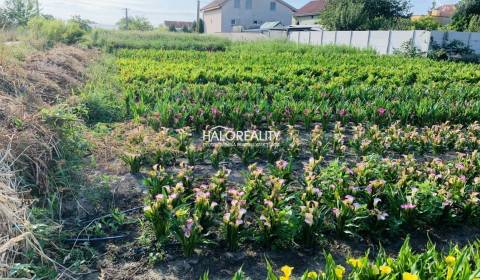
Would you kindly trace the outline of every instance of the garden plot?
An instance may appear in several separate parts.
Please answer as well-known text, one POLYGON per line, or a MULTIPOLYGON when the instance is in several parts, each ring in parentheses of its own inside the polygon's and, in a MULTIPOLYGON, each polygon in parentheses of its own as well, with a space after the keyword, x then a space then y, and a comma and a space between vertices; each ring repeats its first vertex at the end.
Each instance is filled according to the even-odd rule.
MULTIPOLYGON (((118 145, 116 155, 138 179, 145 192, 142 224, 138 241, 131 241, 145 254, 151 263, 159 262, 161 276, 174 278, 185 273, 194 278, 200 277, 206 269, 213 271, 214 279, 232 277, 243 262, 255 268, 245 268, 248 275, 259 278, 258 263, 265 252, 275 264, 274 269, 267 264, 270 279, 277 279, 278 267, 297 261, 294 275, 305 272, 304 279, 453 279, 453 275, 468 275, 466 279, 478 276, 478 246, 449 250, 444 240, 473 241, 477 238, 480 218, 480 159, 478 153, 480 131, 479 68, 475 65, 393 57, 381 57, 371 53, 338 48, 316 48, 269 42, 232 45, 222 51, 211 52, 188 50, 118 49, 115 53, 118 80, 125 90, 121 105, 132 122, 108 127, 118 145), (233 131, 275 131, 281 135, 262 143, 251 141, 212 144, 204 141, 202 134, 216 126, 233 131), (444 252, 431 247, 424 253, 414 253, 406 242, 399 252, 401 240, 413 235, 414 247, 425 242, 422 232, 428 232, 444 252), (203 261, 217 255, 229 272, 203 261), (332 244, 351 248, 333 256, 327 253, 338 249, 332 244), (446 232, 460 228, 469 234, 460 237, 446 232), (387 247, 387 253, 372 244, 381 244, 387 247), (315 253, 327 249, 325 257, 315 253), (365 252, 368 247, 374 249, 371 255, 365 252), (303 254, 315 257, 310 261, 303 254)), ((109 264, 106 271, 113 276, 115 268, 131 270, 120 261, 109 264)), ((281 268, 284 279, 290 279, 291 266, 281 268)), ((140 274, 145 277, 154 272, 141 269, 140 274)), ((234 279, 243 279, 243 272, 239 270, 234 279)), ((131 253, 119 252, 120 257, 131 253)))

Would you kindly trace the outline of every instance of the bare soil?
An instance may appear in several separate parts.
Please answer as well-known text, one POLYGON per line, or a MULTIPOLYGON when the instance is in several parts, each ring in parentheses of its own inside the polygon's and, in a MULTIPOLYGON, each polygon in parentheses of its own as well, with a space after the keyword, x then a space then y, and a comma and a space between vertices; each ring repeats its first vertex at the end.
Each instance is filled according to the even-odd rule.
MULTIPOLYGON (((330 236, 316 248, 309 250, 293 247, 289 249, 267 250, 261 247, 250 245, 245 246, 236 252, 230 252, 215 245, 203 247, 196 251, 196 256, 188 258, 183 256, 178 244, 172 243, 164 246, 161 253, 163 259, 153 266, 148 260, 153 248, 141 244, 138 240, 141 234, 138 225, 130 225, 121 232, 126 237, 120 240, 95 244, 102 254, 93 273, 86 275, 84 279, 164 279, 168 280, 187 279, 198 279, 207 271, 211 279, 230 279, 237 270, 241 268, 252 279, 264 279, 266 275, 265 259, 269 259, 276 270, 286 264, 295 267, 294 273, 297 277, 302 272, 308 269, 318 270, 322 269, 325 263, 324 251, 332 254, 337 263, 345 263, 346 258, 363 256, 368 249, 373 256, 382 248, 390 255, 395 256, 405 240, 405 236, 381 242, 369 239, 340 239, 330 236)), ((480 238, 480 228, 467 226, 451 227, 433 228, 409 233, 411 247, 417 251, 422 251, 431 240, 439 249, 448 249, 450 244, 465 245, 480 238)), ((121 163, 112 158, 112 165, 118 168, 102 171, 113 175, 117 178, 111 189, 113 193, 110 199, 104 200, 104 204, 114 204, 123 209, 128 209, 143 204, 142 198, 146 192, 146 188, 142 183, 143 175, 131 176, 125 168, 121 168, 121 163)), ((242 172, 246 171, 246 166, 242 164, 238 158, 234 157, 231 161, 223 164, 232 170, 230 182, 237 185, 243 182, 242 172)), ((208 164, 200 164, 195 167, 197 181, 207 180, 215 170, 208 164)), ((129 214, 136 219, 142 219, 142 211, 136 211, 129 214)))

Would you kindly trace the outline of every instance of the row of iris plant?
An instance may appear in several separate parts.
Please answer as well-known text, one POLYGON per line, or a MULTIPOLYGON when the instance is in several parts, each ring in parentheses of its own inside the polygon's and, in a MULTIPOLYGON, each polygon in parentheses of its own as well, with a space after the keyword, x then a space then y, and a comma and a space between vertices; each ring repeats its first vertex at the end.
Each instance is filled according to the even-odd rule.
MULTIPOLYGON (((380 280, 474 280, 480 279, 480 244, 477 242, 471 245, 460 248, 456 246, 449 249, 446 253, 439 250, 433 245, 429 244, 424 252, 416 253, 412 250, 407 239, 395 258, 393 258, 382 251, 372 258, 368 253, 359 258, 355 258, 351 257, 346 260, 346 267, 336 263, 330 253, 325 256, 326 262, 323 270, 308 270, 295 277, 295 268, 288 265, 281 266, 280 275, 277 274, 267 260, 267 267, 266 280, 291 280, 295 279, 306 280, 346 280, 350 279, 355 280, 359 279, 380 280)), ((249 279, 241 268, 234 276, 232 280, 243 280, 249 279)), ((205 273, 199 280, 209 280, 208 273, 205 273)))
POLYGON ((300 47, 288 44, 269 43, 237 44, 223 52, 155 50, 122 50, 117 53, 118 76, 125 89, 125 107, 132 117, 148 116, 156 112, 161 126, 172 127, 192 126, 199 129, 209 125, 226 125, 239 129, 253 124, 258 125, 286 123, 292 124, 301 123, 307 126, 314 122, 350 121, 359 122, 371 121, 380 124, 392 123, 398 120, 404 123, 419 124, 432 124, 447 121, 466 123, 480 119, 480 101, 476 97, 480 92, 480 73, 478 65, 473 65, 391 57, 380 57, 368 52, 356 52, 326 51, 322 48, 300 47))
POLYGON ((322 159, 311 159, 305 164, 302 176, 294 176, 291 163, 280 160, 264 169, 255 164, 250 165, 242 185, 229 181, 230 170, 221 167, 209 180, 195 178, 194 168, 183 162, 175 172, 167 172, 163 167, 156 165, 145 181, 150 193, 145 210, 145 216, 152 225, 158 241, 165 241, 173 238, 181 244, 186 255, 191 255, 197 247, 211 238, 235 251, 242 244, 257 243, 267 247, 279 247, 297 244, 306 247, 314 246, 324 239, 325 235, 350 236, 369 236, 373 238, 389 237, 415 230, 449 224, 453 225, 463 223, 478 224, 480 217, 480 157, 476 151, 470 154, 460 154, 452 161, 443 161, 439 159, 418 163, 412 156, 394 160, 373 156, 365 157, 355 165, 335 161, 322 165, 322 159))
POLYGON ((185 158, 192 165, 208 161, 213 167, 218 168, 221 161, 226 161, 235 153, 246 165, 258 159, 264 159, 271 163, 273 163, 281 158, 292 159, 307 156, 317 158, 328 155, 340 158, 351 155, 358 156, 373 154, 388 155, 393 153, 404 154, 412 153, 421 154, 430 153, 438 155, 449 151, 466 152, 478 149, 480 141, 480 125, 476 122, 464 127, 460 125, 451 125, 447 123, 420 128, 412 126, 402 126, 396 123, 383 129, 376 125, 366 126, 360 124, 347 127, 338 122, 330 129, 323 129, 321 125, 316 125, 309 134, 304 134, 293 126, 289 126, 283 132, 274 128, 269 129, 279 133, 277 137, 273 137, 261 146, 256 139, 252 138, 245 143, 226 142, 214 144, 204 142, 195 144, 195 137, 189 127, 173 130, 159 128, 159 132, 152 143, 152 139, 144 135, 139 139, 134 140, 145 145, 134 146, 135 155, 125 156, 123 158, 133 171, 138 172, 142 164, 156 164, 169 165, 175 163, 175 158, 185 158))

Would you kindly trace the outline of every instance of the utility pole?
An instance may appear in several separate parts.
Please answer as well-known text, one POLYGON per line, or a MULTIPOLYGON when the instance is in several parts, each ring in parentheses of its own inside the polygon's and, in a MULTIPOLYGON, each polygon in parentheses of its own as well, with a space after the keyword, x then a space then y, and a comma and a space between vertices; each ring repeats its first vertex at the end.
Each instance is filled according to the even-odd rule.
POLYGON ((40 16, 39 1, 40 0, 36 0, 36 6, 37 16, 40 16))
POLYGON ((125 8, 125 16, 126 26, 126 30, 129 30, 129 23, 128 12, 128 8, 125 8))
POLYGON ((196 29, 197 33, 200 33, 200 0, 197 0, 197 14, 196 25, 196 29))

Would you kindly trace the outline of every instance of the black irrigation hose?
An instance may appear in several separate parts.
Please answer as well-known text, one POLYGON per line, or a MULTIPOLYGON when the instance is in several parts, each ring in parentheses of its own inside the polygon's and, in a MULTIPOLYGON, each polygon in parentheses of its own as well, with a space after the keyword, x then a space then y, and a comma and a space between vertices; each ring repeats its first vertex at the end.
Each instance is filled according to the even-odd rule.
POLYGON ((86 242, 98 242, 122 239, 128 236, 126 235, 118 235, 120 236, 102 237, 84 238, 70 239, 66 239, 63 241, 69 243, 86 242))
MULTIPOLYGON (((80 221, 80 223, 85 225, 105 218, 108 218, 112 216, 112 214, 109 214, 95 218, 91 220, 88 220, 80 221)), ((136 207, 134 208, 122 211, 120 212, 125 214, 128 213, 133 212, 144 208, 142 207, 136 207)))
MULTIPOLYGON (((83 238, 68 239, 62 240, 67 243, 72 243, 76 244, 78 242, 99 242, 113 240, 122 239, 126 237, 126 235, 118 235, 120 236, 102 237, 97 237, 89 238, 91 237, 83 238)), ((102 219, 111 217, 112 215, 113 214, 109 214, 102 216, 89 220, 80 221, 80 223, 84 224, 85 225, 89 225, 96 221, 98 221, 102 219)), ((136 207, 134 208, 122 211, 120 212, 123 213, 128 213, 143 209, 143 207, 136 207)))

